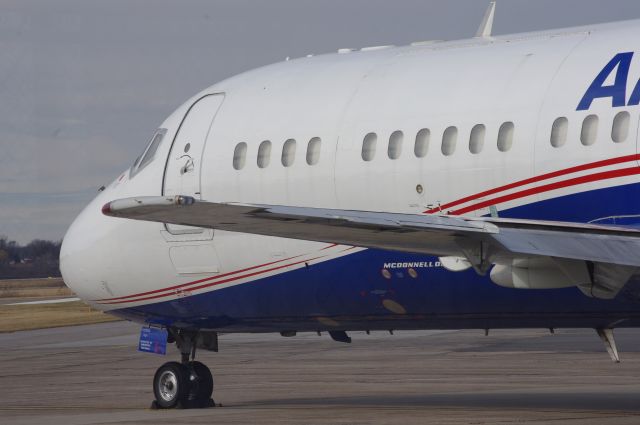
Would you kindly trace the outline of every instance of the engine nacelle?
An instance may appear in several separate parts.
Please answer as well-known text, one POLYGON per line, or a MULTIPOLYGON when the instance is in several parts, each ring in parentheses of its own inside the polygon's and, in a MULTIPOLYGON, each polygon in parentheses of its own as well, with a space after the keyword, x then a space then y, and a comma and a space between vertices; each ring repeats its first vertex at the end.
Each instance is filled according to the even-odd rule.
POLYGON ((577 283, 573 280, 553 262, 546 259, 521 259, 513 260, 510 265, 496 264, 490 274, 491 280, 498 285, 509 288, 524 289, 555 289, 576 286, 577 283))

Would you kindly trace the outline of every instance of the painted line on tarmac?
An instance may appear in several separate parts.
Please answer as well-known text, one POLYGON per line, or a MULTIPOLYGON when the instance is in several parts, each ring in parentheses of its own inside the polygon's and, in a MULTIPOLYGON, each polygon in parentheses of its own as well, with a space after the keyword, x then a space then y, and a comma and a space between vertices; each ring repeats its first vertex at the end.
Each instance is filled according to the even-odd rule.
POLYGON ((48 300, 34 301, 5 304, 5 305, 9 306, 22 305, 28 305, 49 304, 53 304, 80 301, 80 298, 74 297, 72 298, 54 299, 48 300))

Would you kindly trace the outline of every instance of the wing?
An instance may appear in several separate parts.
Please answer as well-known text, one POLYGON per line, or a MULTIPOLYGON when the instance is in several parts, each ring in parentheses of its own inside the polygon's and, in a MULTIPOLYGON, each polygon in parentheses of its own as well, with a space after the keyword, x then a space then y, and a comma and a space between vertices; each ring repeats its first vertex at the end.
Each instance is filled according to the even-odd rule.
MULTIPOLYGON (((116 200, 105 205, 102 212, 108 216, 185 225, 237 232, 426 254, 444 257, 461 257, 483 275, 494 264, 508 266, 515 280, 519 266, 530 274, 532 269, 554 268, 589 295, 604 298, 613 298, 640 265, 640 231, 622 227, 544 221, 489 218, 473 218, 443 215, 424 215, 267 205, 248 205, 207 202, 184 196, 170 197, 141 197, 116 200)), ((519 287, 536 287, 535 282, 531 281, 519 287)))

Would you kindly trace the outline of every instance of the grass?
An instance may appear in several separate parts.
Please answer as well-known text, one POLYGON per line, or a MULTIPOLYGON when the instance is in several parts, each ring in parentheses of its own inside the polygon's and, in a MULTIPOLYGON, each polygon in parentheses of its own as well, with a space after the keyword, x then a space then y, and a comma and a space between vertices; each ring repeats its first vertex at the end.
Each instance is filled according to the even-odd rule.
POLYGON ((61 278, 45 278, 43 279, 26 279, 0 280, 0 298, 36 298, 72 296, 73 292, 66 286, 61 278))
POLYGON ((79 301, 65 303, 51 304, 25 305, 0 305, 0 332, 9 332, 66 326, 101 323, 121 320, 93 309, 79 301))
POLYGON ((17 289, 30 288, 38 288, 65 287, 63 279, 59 277, 51 277, 49 278, 43 278, 21 279, 10 279, 0 280, 0 291, 5 290, 17 289))
MULTIPOLYGON (((82 302, 78 301, 52 304, 10 305, 0 305, 0 332, 9 332, 77 325, 101 323, 120 320, 114 317, 93 309, 82 302)), ((74 296, 73 292, 66 286, 61 278, 46 278, 44 279, 28 279, 0 280, 0 299, 14 298, 19 299, 41 300, 59 297, 67 297, 74 296)))

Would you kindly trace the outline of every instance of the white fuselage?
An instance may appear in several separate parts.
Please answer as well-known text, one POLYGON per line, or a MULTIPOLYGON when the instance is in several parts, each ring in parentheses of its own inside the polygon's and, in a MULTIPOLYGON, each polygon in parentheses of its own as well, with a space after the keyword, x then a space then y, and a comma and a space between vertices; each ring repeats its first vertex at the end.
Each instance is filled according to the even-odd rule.
MULTIPOLYGON (((637 154, 638 106, 612 107, 611 97, 595 99, 587 110, 577 111, 578 103, 603 67, 619 52, 635 52, 640 44, 640 22, 633 21, 592 27, 482 39, 426 43, 296 59, 251 71, 212 86, 187 101, 159 127, 167 130, 151 162, 134 174, 127 171, 112 183, 83 211, 66 235, 60 262, 65 280, 79 296, 93 305, 108 310, 157 302, 148 295, 167 287, 300 256, 310 263, 327 261, 359 251, 318 243, 115 219, 101 215, 100 206, 113 199, 144 195, 188 195, 210 201, 414 213, 437 210, 468 215, 485 215, 577 193, 638 182, 637 175, 629 174, 537 190, 541 184, 552 185, 562 179, 550 175, 543 183, 523 181, 560 170, 637 154), (464 201, 466 197, 516 182, 523 184, 464 201), (560 126, 553 137, 554 122, 566 117, 566 126, 560 126), (597 116, 596 123, 583 124, 589 115, 597 116)), ((640 79, 640 57, 631 62, 627 80, 627 97, 640 79)), ((290 261, 285 268, 265 271, 261 277, 283 273, 306 266, 302 261, 290 261)), ((248 276, 200 291, 218 290, 250 281, 256 276, 248 276)), ((198 293, 199 288, 190 293, 171 292, 162 302, 198 293)), ((602 165, 603 173, 621 165, 602 165)), ((625 167, 637 167, 635 160, 624 162, 625 167)), ((604 218, 585 215, 584 221, 604 218)), ((571 177, 579 179, 582 172, 578 169, 571 177)))

